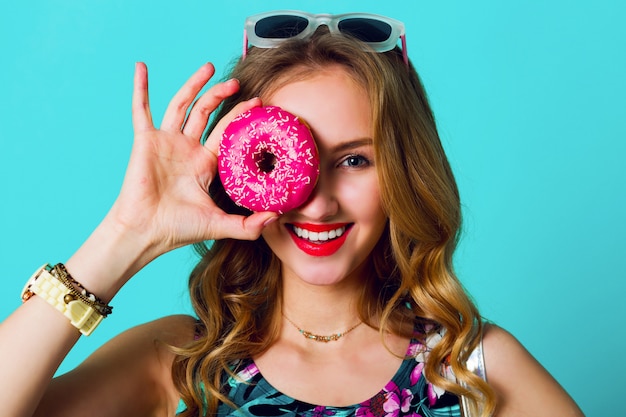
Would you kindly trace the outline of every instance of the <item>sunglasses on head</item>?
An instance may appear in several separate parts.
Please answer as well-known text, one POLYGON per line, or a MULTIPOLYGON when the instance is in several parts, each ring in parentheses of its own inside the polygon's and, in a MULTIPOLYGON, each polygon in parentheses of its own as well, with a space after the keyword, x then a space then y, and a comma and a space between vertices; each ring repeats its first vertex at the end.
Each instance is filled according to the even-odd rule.
POLYGON ((392 50, 397 45, 397 40, 401 38, 403 59, 408 67, 408 58, 406 47, 405 29, 403 23, 394 19, 374 14, 362 13, 351 13, 334 15, 328 14, 313 14, 297 11, 273 11, 248 17, 245 22, 244 31, 243 57, 245 58, 249 45, 261 48, 275 48, 287 39, 307 39, 322 25, 326 25, 331 33, 339 33, 353 37, 363 42, 376 52, 384 52, 392 50))

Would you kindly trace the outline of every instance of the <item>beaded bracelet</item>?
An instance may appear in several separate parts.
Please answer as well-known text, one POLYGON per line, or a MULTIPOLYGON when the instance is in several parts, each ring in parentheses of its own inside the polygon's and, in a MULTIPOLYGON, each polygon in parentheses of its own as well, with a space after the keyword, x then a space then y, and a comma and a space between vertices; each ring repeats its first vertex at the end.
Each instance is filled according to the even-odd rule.
POLYGON ((66 286, 70 292, 66 297, 74 296, 92 307, 104 317, 107 317, 112 311, 112 307, 90 292, 81 284, 70 275, 63 263, 57 263, 51 270, 51 274, 54 276, 66 286))
POLYGON ((70 275, 62 264, 58 264, 54 267, 46 263, 36 271, 27 282, 22 292, 22 299, 24 303, 36 294, 68 318, 71 324, 79 330, 84 335, 90 335, 103 319, 107 315, 111 313, 112 307, 108 305, 88 291, 74 279, 70 275))

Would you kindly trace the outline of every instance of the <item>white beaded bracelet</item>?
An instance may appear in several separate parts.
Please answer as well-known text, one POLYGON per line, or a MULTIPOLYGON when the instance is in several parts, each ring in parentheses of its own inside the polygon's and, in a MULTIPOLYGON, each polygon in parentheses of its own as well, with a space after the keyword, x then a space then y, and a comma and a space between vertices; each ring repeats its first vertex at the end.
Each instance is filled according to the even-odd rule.
MULTIPOLYGON (((24 302, 30 299, 33 295, 37 295, 46 301, 69 319, 71 324, 79 330, 84 335, 89 336, 99 324, 104 317, 93 302, 91 302, 87 299, 71 285, 61 280, 56 276, 52 274, 53 268, 49 264, 45 264, 34 273, 25 286, 22 292, 22 299, 24 302)), ((106 306, 109 310, 110 313, 111 306, 106 306)))

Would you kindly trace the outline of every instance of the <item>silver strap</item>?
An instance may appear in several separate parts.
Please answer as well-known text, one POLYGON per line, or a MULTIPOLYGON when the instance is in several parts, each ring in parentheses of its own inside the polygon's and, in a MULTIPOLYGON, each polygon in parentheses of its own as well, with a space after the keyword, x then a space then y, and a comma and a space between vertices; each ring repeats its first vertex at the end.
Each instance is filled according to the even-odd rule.
MULTIPOLYGON (((466 363, 466 368, 486 381, 486 372, 484 358, 482 334, 481 335, 479 343, 470 355, 466 363)), ((478 417, 481 410, 477 410, 473 407, 470 406, 470 403, 466 396, 461 396, 461 411, 463 417, 478 417)), ((462 381, 461 385, 467 389, 467 385, 462 381)))

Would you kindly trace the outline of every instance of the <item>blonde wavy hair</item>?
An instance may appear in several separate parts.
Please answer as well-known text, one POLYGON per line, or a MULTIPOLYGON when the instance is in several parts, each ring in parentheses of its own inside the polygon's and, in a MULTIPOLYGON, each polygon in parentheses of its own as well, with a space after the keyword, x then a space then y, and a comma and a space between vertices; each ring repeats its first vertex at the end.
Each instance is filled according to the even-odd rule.
MULTIPOLYGON (((384 53, 365 51, 361 42, 319 30, 312 38, 305 41, 289 41, 274 49, 251 48, 245 60, 238 62, 229 76, 240 80, 241 90, 223 103, 215 118, 219 121, 237 102, 257 96, 263 98, 287 83, 309 77, 331 65, 340 65, 366 90, 371 102, 375 157, 384 209, 388 217, 387 227, 371 256, 373 274, 366 278, 360 298, 360 318, 370 326, 406 337, 414 337, 416 320, 421 320, 434 330, 445 328, 444 338, 432 349, 425 367, 426 378, 432 383, 458 395, 465 396, 488 417, 495 408, 495 394, 486 382, 467 370, 464 365, 470 353, 480 342, 482 322, 477 309, 454 274, 452 260, 461 224, 461 213, 458 189, 438 135, 434 118, 421 82, 412 65, 407 69, 399 49, 384 53), (442 363, 449 363, 460 383, 451 382, 440 374, 442 363)), ((176 349, 178 357, 173 366, 173 378, 187 409, 180 414, 185 417, 216 414, 220 402, 230 403, 224 386, 226 377, 235 373, 238 361, 257 356, 269 348, 276 339, 281 325, 281 264, 262 238, 252 242, 226 239, 195 246, 202 258, 190 276, 189 286, 192 303, 198 318, 198 339, 184 348, 176 349)), ((215 201, 227 212, 245 214, 249 212, 233 204, 217 179, 209 190, 215 201)))

